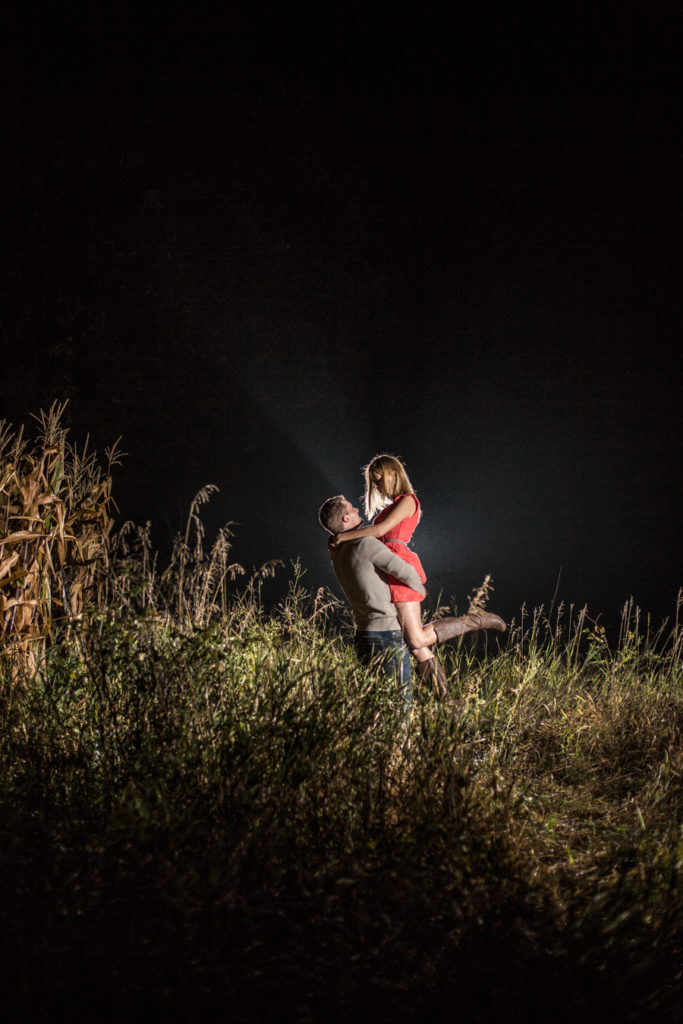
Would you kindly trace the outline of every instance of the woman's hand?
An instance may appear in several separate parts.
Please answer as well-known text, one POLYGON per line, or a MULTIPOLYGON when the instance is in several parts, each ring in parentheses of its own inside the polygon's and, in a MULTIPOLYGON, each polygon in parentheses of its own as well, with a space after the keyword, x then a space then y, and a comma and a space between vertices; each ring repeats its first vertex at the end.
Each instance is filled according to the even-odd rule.
POLYGON ((334 558, 339 551, 341 546, 341 544, 339 540, 340 534, 336 534, 328 537, 328 549, 330 553, 331 558, 334 558))

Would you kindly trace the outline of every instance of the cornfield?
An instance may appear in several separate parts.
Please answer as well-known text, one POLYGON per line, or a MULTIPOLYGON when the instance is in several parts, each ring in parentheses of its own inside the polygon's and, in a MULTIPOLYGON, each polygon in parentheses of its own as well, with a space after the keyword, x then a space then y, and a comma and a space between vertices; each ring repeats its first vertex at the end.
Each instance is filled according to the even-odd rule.
POLYGON ((109 563, 109 540, 113 525, 112 468, 120 459, 117 443, 105 453, 105 466, 100 465, 96 453, 88 450, 88 440, 81 451, 68 442, 68 431, 61 423, 66 403, 53 403, 49 411, 34 416, 39 428, 35 439, 26 439, 23 427, 17 430, 0 420, 0 652, 16 663, 34 664, 52 638, 55 624, 82 615, 87 607, 102 607, 109 563))

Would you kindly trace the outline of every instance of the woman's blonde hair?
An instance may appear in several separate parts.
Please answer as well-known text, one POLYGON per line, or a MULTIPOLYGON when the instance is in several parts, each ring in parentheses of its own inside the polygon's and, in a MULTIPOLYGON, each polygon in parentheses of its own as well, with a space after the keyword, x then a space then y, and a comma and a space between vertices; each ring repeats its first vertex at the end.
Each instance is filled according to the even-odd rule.
POLYGON ((386 505, 400 494, 410 494, 415 493, 402 462, 394 456, 387 454, 377 454, 363 469, 365 484, 365 490, 363 500, 366 515, 368 519, 374 518, 386 505), (382 472, 382 477, 379 483, 374 480, 373 475, 378 470, 382 472))

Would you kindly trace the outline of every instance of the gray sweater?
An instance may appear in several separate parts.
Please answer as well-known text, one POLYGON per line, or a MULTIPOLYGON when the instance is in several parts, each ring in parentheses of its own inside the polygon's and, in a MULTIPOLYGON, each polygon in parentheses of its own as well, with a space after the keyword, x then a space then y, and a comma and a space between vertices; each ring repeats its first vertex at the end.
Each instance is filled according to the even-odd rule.
POLYGON ((400 629, 395 608, 391 601, 389 586, 384 578, 385 573, 391 574, 419 593, 425 595, 425 590, 415 569, 397 555, 389 550, 383 542, 373 537, 368 537, 342 544, 332 563, 334 570, 345 595, 351 606, 357 629, 363 631, 383 631, 400 629))

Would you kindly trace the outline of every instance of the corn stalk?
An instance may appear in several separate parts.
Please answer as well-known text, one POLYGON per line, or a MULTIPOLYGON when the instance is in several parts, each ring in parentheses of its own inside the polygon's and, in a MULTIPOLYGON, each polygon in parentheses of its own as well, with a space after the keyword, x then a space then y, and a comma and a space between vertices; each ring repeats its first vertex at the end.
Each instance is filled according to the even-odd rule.
POLYGON ((33 443, 25 439, 23 428, 17 430, 0 420, 0 656, 9 656, 11 663, 33 666, 52 638, 55 622, 82 615, 86 608, 101 605, 109 562, 109 538, 113 523, 110 514, 113 505, 111 469, 121 460, 116 444, 106 451, 106 467, 100 466, 96 454, 88 451, 88 440, 81 452, 67 441, 68 432, 60 423, 66 403, 54 403, 48 412, 34 417, 40 429, 33 443))

